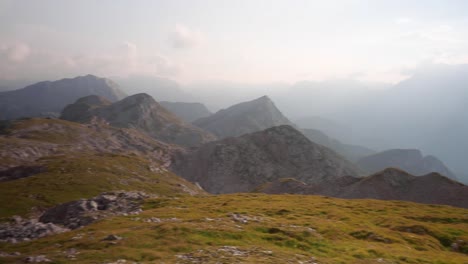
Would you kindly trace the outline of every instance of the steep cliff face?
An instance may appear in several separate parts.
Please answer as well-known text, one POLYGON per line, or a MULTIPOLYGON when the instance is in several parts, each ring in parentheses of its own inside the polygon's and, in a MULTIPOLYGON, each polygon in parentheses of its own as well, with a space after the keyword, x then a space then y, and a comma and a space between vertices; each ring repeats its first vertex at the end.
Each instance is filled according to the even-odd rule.
POLYGON ((211 132, 221 138, 232 136, 238 136, 249 133, 260 131, 272 127, 282 125, 293 125, 276 107, 272 101, 266 95, 252 101, 241 103, 219 111, 209 117, 198 119, 192 123, 206 130, 211 132))
POLYGON ((172 167, 177 174, 193 182, 198 182, 207 192, 216 193, 249 192, 264 183, 286 177, 291 177, 307 183, 314 183, 336 178, 347 175, 357 175, 358 171, 352 164, 327 148, 312 142, 291 126, 283 125, 235 138, 230 138, 206 144, 198 148, 180 154, 175 160, 172 167))
POLYGON ((120 90, 118 85, 109 79, 102 78, 92 75, 87 75, 69 79, 64 79, 56 81, 46 81, 37 83, 26 87, 22 89, 0 93, 0 119, 13 119, 23 117, 54 116, 58 116, 65 106, 74 102, 79 98, 90 95, 97 95, 113 102, 117 101, 125 97, 125 94, 120 90))
POLYGON ((369 173, 375 173, 390 167, 399 168, 411 174, 419 176, 420 175, 424 175, 432 172, 436 172, 452 179, 457 179, 455 175, 446 167, 442 161, 433 156, 423 156, 420 150, 414 149, 392 149, 365 157, 359 160, 357 164, 361 169, 369 173))
POLYGON ((91 97, 79 99, 75 104, 67 106, 62 113, 61 118, 71 121, 80 122, 88 122, 93 118, 99 118, 104 120, 113 126, 138 129, 157 139, 165 142, 188 146, 196 146, 216 139, 216 137, 210 133, 183 121, 168 111, 159 104, 150 96, 146 94, 137 94, 112 104, 107 104, 100 100, 91 97))

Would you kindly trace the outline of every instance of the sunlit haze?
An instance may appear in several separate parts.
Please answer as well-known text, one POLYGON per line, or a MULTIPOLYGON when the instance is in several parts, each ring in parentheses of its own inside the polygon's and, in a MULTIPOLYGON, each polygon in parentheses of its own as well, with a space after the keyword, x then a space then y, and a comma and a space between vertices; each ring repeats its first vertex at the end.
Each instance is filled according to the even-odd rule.
POLYGON ((54 79, 91 73, 106 77, 136 75, 144 75, 165 77, 184 83, 212 80, 217 80, 253 83, 295 82, 305 80, 352 79, 372 82, 395 83, 411 75, 412 70, 422 65, 437 63, 455 64, 468 63, 468 2, 459 0, 439 1, 376 1, 372 0, 318 1, 297 0, 287 1, 221 1, 217 0, 185 1, 74 1, 48 0, 42 1, 0 0, 0 79, 54 79))

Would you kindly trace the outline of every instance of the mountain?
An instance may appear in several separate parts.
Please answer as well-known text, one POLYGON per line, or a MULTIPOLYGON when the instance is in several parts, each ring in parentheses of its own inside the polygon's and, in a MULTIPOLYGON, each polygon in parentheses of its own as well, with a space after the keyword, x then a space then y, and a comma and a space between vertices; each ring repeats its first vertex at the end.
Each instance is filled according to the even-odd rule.
POLYGON ((369 173, 374 173, 389 167, 399 168, 413 175, 424 175, 432 172, 436 172, 452 179, 457 179, 455 175, 446 167, 442 161, 433 156, 423 156, 420 150, 414 149, 393 149, 374 154, 363 158, 358 161, 357 164, 361 169, 369 173))
POLYGON ((332 120, 316 116, 308 116, 297 119, 293 122, 303 129, 311 129, 318 130, 324 133, 330 137, 341 141, 345 141, 352 133, 352 128, 338 123, 332 120))
POLYGON ((69 79, 64 79, 56 81, 46 81, 37 83, 18 90, 4 92, 0 92, 0 119, 13 119, 23 117, 50 116, 58 116, 64 107, 82 97, 93 94, 101 96, 111 101, 117 101, 125 97, 125 94, 120 90, 118 85, 109 79, 101 78, 91 75, 87 75, 69 79))
POLYGON ((92 95, 78 100, 73 104, 67 106, 63 111, 61 117, 66 120, 84 123, 90 121, 96 117, 104 120, 113 126, 128 128, 136 128, 161 141, 187 146, 193 146, 215 140, 215 136, 201 129, 183 121, 168 111, 147 94, 137 94, 125 98, 117 102, 110 104, 105 100, 92 95))
POLYGON ((179 84, 175 81, 170 79, 160 77, 152 76, 147 76, 134 75, 123 78, 119 77, 112 78, 121 85, 123 91, 130 95, 142 93, 146 93, 159 101, 168 101, 191 102, 195 101, 194 97, 189 93, 183 90, 179 84))
MULTIPOLYGON (((401 201, 381 201, 366 199, 338 199, 314 195, 270 195, 258 193, 249 193, 222 195, 208 195, 196 186, 170 172, 171 157, 176 157, 182 148, 160 142, 135 129, 115 128, 95 118, 91 123, 83 124, 56 119, 34 118, 0 122, 0 175, 19 175, 23 177, 0 180, 0 200, 4 202, 0 211, 0 263, 36 263, 40 262, 61 263, 217 263, 222 259, 223 263, 305 263, 464 263, 468 252, 466 225, 467 209, 440 205, 427 205, 401 201)), ((447 184, 441 181, 432 186, 422 182, 414 185, 431 191, 419 194, 428 197, 441 186, 447 186, 448 198, 457 195, 450 179, 442 177, 447 184)), ((295 146, 289 153, 296 164, 300 164, 304 151, 287 139, 283 146, 295 146)), ((282 158, 277 144, 272 146, 271 155, 282 158)), ((459 201, 467 203, 462 191, 458 192, 459 201)), ((230 157, 231 149, 224 149, 225 158, 230 157)), ((306 138, 302 136, 301 145, 308 145, 306 138)), ((292 127, 280 128, 297 133, 292 127)), ((275 162, 282 166, 287 165, 280 160, 275 162)), ((420 181, 423 177, 412 177, 420 181)))
POLYGON ((370 176, 362 178, 358 178, 347 176, 332 180, 326 183, 308 184, 292 179, 283 179, 261 186, 258 191, 271 194, 276 193, 287 193, 323 195, 341 198, 363 199, 400 200, 431 204, 439 204, 450 205, 459 207, 468 208, 468 186, 450 179, 437 173, 432 173, 422 176, 414 176, 404 171, 393 168, 389 168, 370 176))
POLYGON ((120 190, 141 191, 162 195, 202 192, 198 188, 170 172, 169 168, 172 154, 178 147, 158 141, 134 129, 116 128, 96 120, 87 124, 81 124, 58 119, 49 119, 36 118, 7 121, 0 133, 0 199, 9 203, 3 203, 0 212, 0 218, 15 215, 35 215, 52 206, 82 198, 90 198, 103 192, 120 190))
MULTIPOLYGON (((451 65, 441 64, 422 65, 408 73, 408 78, 390 87, 368 94, 368 99, 349 106, 326 113, 322 112, 313 112, 315 114, 352 128, 352 140, 344 140, 344 142, 361 145, 380 150, 400 148, 406 148, 419 149, 426 153, 431 153, 441 159, 455 174, 465 175, 468 170, 468 164, 465 159, 468 142, 464 139, 468 133, 468 106, 466 102, 468 98, 468 90, 466 86, 468 82, 468 64, 451 65)), ((468 184, 468 178, 459 177, 463 181, 468 184)))
POLYGON ((206 106, 200 103, 178 102, 159 101, 159 103, 165 108, 188 123, 191 123, 196 120, 202 118, 209 116, 212 114, 206 107, 206 106))
POLYGON ((368 148, 356 145, 352 145, 343 143, 333 138, 328 137, 325 133, 315 129, 302 129, 301 132, 310 140, 314 142, 322 145, 333 150, 349 160, 355 162, 364 157, 375 153, 375 151, 368 148))
POLYGON ((349 162, 334 152, 320 145, 313 143, 293 127, 285 125, 270 128, 262 131, 244 135, 236 138, 232 137, 202 145, 198 148, 181 153, 174 160, 172 166, 174 172, 192 182, 198 183, 207 191, 211 193, 221 193, 248 192, 253 190, 261 184, 281 178, 290 177, 309 183, 319 182, 347 175, 358 175, 358 170, 349 162))
POLYGON ((263 130, 274 126, 285 125, 293 125, 276 107, 272 101, 266 96, 250 101, 237 104, 225 109, 223 109, 210 116, 196 120, 192 123, 206 130, 211 132, 221 138, 236 136, 263 130))

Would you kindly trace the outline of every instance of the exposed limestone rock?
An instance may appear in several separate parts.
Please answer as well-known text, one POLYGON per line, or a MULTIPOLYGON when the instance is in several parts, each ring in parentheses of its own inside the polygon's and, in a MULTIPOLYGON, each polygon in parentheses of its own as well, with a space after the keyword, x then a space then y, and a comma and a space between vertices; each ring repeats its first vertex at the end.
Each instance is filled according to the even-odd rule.
POLYGON ((309 140, 293 127, 285 125, 268 129, 263 131, 245 135, 237 138, 227 138, 223 140, 212 142, 186 152, 181 152, 175 156, 171 168, 179 175, 193 182, 199 183, 204 190, 214 193, 250 192, 262 184, 282 178, 291 177, 306 183, 314 183, 337 178, 347 175, 358 175, 357 169, 349 162, 330 150, 309 140))
POLYGON ((276 107, 272 101, 266 96, 247 102, 244 102, 219 111, 210 116, 196 120, 193 124, 213 133, 219 137, 222 138, 233 136, 238 136, 249 133, 260 131, 271 127, 283 125, 289 125, 294 126, 276 107))
POLYGON ((46 223, 40 222, 36 219, 26 220, 16 217, 14 217, 14 223, 6 223, 0 224, 0 241, 3 242, 15 243, 39 238, 68 231, 70 230, 57 225, 50 223, 46 223))
POLYGON ((113 215, 119 215, 138 214, 141 210, 140 205, 143 199, 150 197, 146 194, 141 192, 107 192, 93 198, 74 201, 62 204, 52 208, 43 213, 39 220, 40 221, 46 223, 52 223, 61 225, 71 229, 75 229, 92 223, 100 219, 113 215))
POLYGON ((154 138, 165 142, 188 146, 195 146, 207 142, 215 140, 217 138, 210 133, 183 121, 168 111, 147 94, 136 94, 110 105, 102 103, 104 101, 94 97, 82 98, 75 103, 67 106, 62 113, 61 118, 66 120, 83 123, 90 122, 95 116, 105 121, 109 124, 116 127, 129 128, 135 128, 146 133, 154 138))

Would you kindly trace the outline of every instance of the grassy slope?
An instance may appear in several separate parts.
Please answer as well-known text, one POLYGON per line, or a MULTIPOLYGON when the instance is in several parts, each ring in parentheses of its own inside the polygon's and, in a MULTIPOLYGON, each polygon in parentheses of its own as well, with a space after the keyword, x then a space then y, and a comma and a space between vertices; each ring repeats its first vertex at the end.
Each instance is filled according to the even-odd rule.
MULTIPOLYGON (((18 251, 28 255, 45 254, 57 263, 66 263, 70 261, 63 252, 73 247, 78 250, 76 263, 100 263, 122 259, 147 263, 289 263, 299 263, 314 257, 318 263, 468 263, 467 254, 451 252, 449 245, 457 239, 468 240, 468 210, 446 206, 421 205, 416 203, 367 200, 346 200, 314 196, 246 194, 229 195, 167 198, 150 200, 146 203, 144 212, 140 216, 117 217, 105 220, 75 231, 16 245, 6 245, 3 250, 7 252, 18 251), (246 225, 232 220, 231 213, 237 213, 251 217, 246 225), (247 255, 226 253, 222 246, 234 246, 243 251, 248 251, 247 255), (114 244, 101 240, 109 234, 116 234, 125 238, 114 244), (164 221, 158 223, 147 223, 141 220, 156 216, 164 221), (201 262, 190 262, 175 255, 186 255, 201 262)), ((3 258, 4 263, 19 261, 13 258, 3 258)))
POLYGON ((116 190, 138 190, 161 195, 175 195, 181 192, 181 184, 189 187, 193 185, 169 172, 154 173, 150 171, 148 161, 135 156, 127 156, 108 154, 82 153, 71 156, 54 156, 40 159, 42 164, 47 164, 47 172, 12 181, 0 182, 0 201, 9 201, 3 203, 0 212, 0 218, 15 215, 26 215, 39 209, 49 207, 61 203, 82 198, 87 198, 95 196, 102 192, 116 190))
MULTIPOLYGON (((138 190, 162 196, 185 194, 185 187, 192 190, 199 190, 195 186, 170 172, 162 170, 154 172, 149 169, 155 165, 144 157, 131 153, 122 153, 118 154, 98 152, 89 150, 73 151, 69 147, 80 141, 80 137, 88 137, 103 138, 107 134, 94 131, 80 124, 57 119, 46 119, 35 118, 15 121, 2 131, 6 136, 0 136, 0 149, 5 151, 26 146, 34 147, 38 144, 54 144, 59 151, 58 154, 43 157, 29 163, 45 166, 48 171, 32 176, 12 181, 0 182, 0 200, 3 204, 0 208, 0 221, 13 215, 19 215, 26 216, 57 204, 79 199, 93 197, 104 191, 124 190, 138 190)), ((0 165, 13 164, 19 165, 22 163, 7 156, 7 158, 0 158, 0 165)), ((135 134, 136 140, 142 136, 135 134)), ((155 143, 155 147, 159 146, 155 143)))

